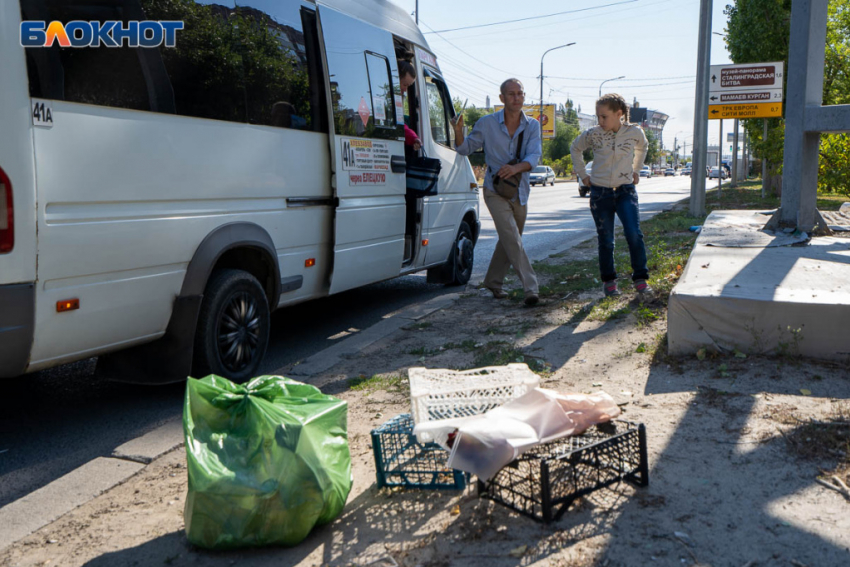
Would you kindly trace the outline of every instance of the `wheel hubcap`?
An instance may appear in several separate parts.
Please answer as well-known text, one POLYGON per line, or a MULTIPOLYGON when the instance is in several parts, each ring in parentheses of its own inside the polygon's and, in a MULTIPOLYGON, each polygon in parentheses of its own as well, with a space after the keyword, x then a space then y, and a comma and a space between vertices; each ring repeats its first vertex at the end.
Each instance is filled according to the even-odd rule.
POLYGON ((472 267, 473 259, 473 247, 468 239, 464 235, 458 240, 457 244, 456 267, 459 272, 465 272, 467 269, 472 267))
POLYGON ((230 371, 238 372, 251 364, 256 354, 259 343, 260 331, 260 320, 258 315, 259 309, 256 301, 249 293, 241 292, 231 296, 223 308, 220 316, 217 335, 219 354, 222 364, 230 371))

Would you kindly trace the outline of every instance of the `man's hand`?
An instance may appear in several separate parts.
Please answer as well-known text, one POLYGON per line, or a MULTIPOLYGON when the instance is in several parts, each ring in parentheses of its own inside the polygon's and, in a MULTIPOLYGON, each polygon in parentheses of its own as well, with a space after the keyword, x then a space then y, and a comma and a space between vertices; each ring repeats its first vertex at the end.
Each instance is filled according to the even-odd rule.
POLYGON ((498 176, 503 179, 509 178, 515 175, 521 171, 519 168, 519 164, 514 165, 510 165, 506 164, 501 167, 497 173, 498 176))
POLYGON ((590 187, 591 185, 591 181, 589 176, 586 176, 582 178, 582 182, 585 187, 590 187))
POLYGON ((462 114, 455 117, 452 121, 452 125, 454 129, 457 137, 463 132, 464 119, 462 114))
POLYGON ((633 182, 636 186, 639 183, 640 179, 639 173, 633 173, 633 182))

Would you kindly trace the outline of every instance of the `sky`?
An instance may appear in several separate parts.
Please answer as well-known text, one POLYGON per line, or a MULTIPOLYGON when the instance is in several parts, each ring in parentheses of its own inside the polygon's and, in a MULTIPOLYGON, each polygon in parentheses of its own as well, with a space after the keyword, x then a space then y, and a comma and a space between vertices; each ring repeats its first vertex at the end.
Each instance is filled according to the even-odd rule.
MULTIPOLYGON (((692 146, 700 0, 540 0, 529 4, 504 0, 419 0, 419 25, 436 56, 453 96, 468 101, 468 105, 485 106, 485 96, 490 95, 491 105, 498 104, 498 86, 505 78, 516 76, 524 82, 527 103, 540 103, 540 60, 545 50, 572 42, 576 45, 548 52, 544 60, 543 101, 563 104, 569 97, 585 113, 592 114, 602 80, 621 76, 625 79, 604 83, 603 92, 618 92, 631 104, 637 99, 640 105, 661 111, 670 116, 663 133, 664 148, 672 149, 674 140, 686 141, 688 155, 692 146), (460 30, 455 29, 506 21, 510 23, 460 30), (557 13, 547 17, 517 21, 557 13)), ((711 65, 731 63, 723 37, 712 33, 711 65)), ((712 32, 724 33, 727 21, 722 11, 730 0, 713 1, 712 32)), ((716 144, 719 136, 719 121, 711 120, 708 126, 708 145, 716 144)), ((391 0, 410 14, 415 10, 416 0, 391 0)), ((733 129, 733 120, 724 120, 724 136, 733 129)))

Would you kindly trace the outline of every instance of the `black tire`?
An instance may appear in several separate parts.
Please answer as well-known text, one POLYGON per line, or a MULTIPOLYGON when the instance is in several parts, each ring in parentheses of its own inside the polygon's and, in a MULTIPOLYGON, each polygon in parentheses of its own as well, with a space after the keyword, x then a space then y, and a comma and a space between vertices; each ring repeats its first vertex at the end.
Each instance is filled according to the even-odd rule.
POLYGON ((193 373, 196 378, 212 374, 222 376, 236 382, 242 382, 254 377, 268 347, 270 320, 270 311, 265 292, 256 278, 246 271, 231 269, 215 271, 207 283, 200 311, 194 345, 193 373))
POLYGON ((458 285, 465 285, 471 277, 474 260, 474 245, 472 231, 467 222, 462 221, 448 259, 441 267, 428 269, 428 283, 444 283, 451 286, 458 285))

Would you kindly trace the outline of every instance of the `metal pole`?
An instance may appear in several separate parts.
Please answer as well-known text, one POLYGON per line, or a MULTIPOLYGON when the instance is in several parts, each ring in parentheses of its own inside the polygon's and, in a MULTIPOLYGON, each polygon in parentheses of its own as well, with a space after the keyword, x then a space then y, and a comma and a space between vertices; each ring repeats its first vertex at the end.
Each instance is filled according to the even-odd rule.
POLYGON ((767 119, 763 117, 763 143, 765 147, 762 152, 762 184, 761 197, 765 199, 766 193, 765 189, 767 177, 767 170, 766 147, 768 132, 768 128, 767 119))
POLYGON ((416 0, 415 5, 415 22, 417 25, 418 27, 419 21, 418 15, 419 13, 418 7, 419 5, 419 0, 416 0))
MULTIPOLYGON (((543 69, 543 62, 545 55, 551 51, 570 46, 575 45, 575 41, 567 44, 559 46, 546 50, 541 57, 540 80, 540 122, 540 137, 542 143, 543 137, 543 105, 544 107, 543 98, 543 82, 544 78, 543 69)), ((553 123, 553 132, 555 127, 553 123)))
POLYGON ((739 143, 738 138, 738 133, 739 123, 737 118, 734 121, 733 145, 732 160, 732 174, 731 187, 737 187, 738 175, 738 147, 739 143))
POLYGON ((542 145, 543 135, 543 91, 544 85, 543 62, 543 57, 545 57, 545 53, 541 58, 540 79, 540 110, 539 114, 540 120, 540 139, 542 145))
POLYGON ((723 173, 722 162, 723 134, 723 119, 719 120, 720 126, 719 138, 719 142, 718 175, 718 201, 722 200, 722 177, 723 173))
POLYGON ((695 217, 705 216, 705 177, 707 143, 708 99, 710 64, 710 56, 712 0, 700 0, 700 27, 698 45, 697 74, 694 119, 694 136, 690 202, 690 216, 695 217))
POLYGON ((602 86, 606 83, 611 81, 618 80, 625 78, 625 76, 621 76, 619 77, 613 78, 602 81, 599 88, 599 98, 601 98, 602 86))
POLYGON ((746 128, 746 124, 744 124, 743 137, 743 155, 744 159, 743 168, 743 181, 747 182, 748 178, 749 166, 749 154, 750 150, 749 145, 749 136, 746 128))
POLYGON ((678 152, 677 137, 674 136, 674 149, 673 147, 674 155, 674 169, 678 169, 678 152))

